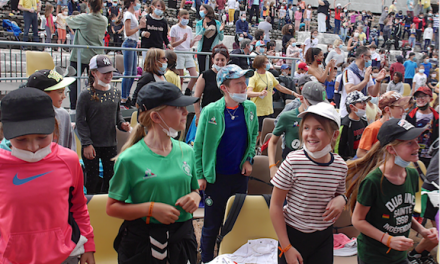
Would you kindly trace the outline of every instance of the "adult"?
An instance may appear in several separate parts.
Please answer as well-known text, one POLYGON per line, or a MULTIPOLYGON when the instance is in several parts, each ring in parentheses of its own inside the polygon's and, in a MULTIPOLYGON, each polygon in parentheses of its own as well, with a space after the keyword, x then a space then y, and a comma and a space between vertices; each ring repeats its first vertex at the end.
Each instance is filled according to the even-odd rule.
POLYGON ((217 85, 216 78, 217 73, 227 64, 230 58, 229 53, 227 49, 223 44, 219 44, 213 48, 212 55, 212 68, 205 71, 200 75, 198 79, 196 84, 194 96, 202 99, 194 104, 195 113, 196 117, 196 125, 198 125, 198 121, 200 117, 201 110, 206 106, 211 103, 216 101, 223 97, 221 91, 217 85))
MULTIPOLYGON (((240 42, 240 46, 238 49, 234 49, 231 53, 232 54, 249 55, 253 48, 249 39, 244 39, 240 42)), ((250 69, 252 64, 252 59, 248 57, 231 57, 231 64, 234 64, 240 66, 240 68, 245 69, 250 69)))
POLYGON ((411 17, 415 16, 414 15, 414 0, 407 0, 406 4, 407 8, 407 15, 411 17))
POLYGON ((271 19, 270 17, 266 17, 266 18, 263 22, 259 23, 258 28, 259 29, 264 30, 265 33, 264 38, 265 43, 269 42, 270 40, 270 32, 272 29, 271 19))
POLYGON ((312 77, 312 81, 314 79, 313 77, 315 77, 317 81, 323 84, 327 81, 329 82, 332 81, 332 73, 334 70, 335 64, 335 60, 330 60, 327 64, 324 71, 320 66, 324 58, 323 51, 319 48, 310 48, 306 54, 305 59, 306 57, 306 62, 309 67, 308 68, 308 75, 309 73, 312 77))
POLYGON ((342 50, 343 44, 342 40, 340 39, 336 39, 333 44, 334 49, 329 52, 326 58, 325 63, 328 64, 333 59, 335 60, 335 64, 337 68, 338 73, 342 72, 341 67, 344 62, 345 62, 346 58, 345 52, 342 50))
POLYGON ((282 39, 282 52, 285 53, 286 53, 286 45, 290 40, 290 39, 294 37, 295 33, 295 30, 292 24, 287 24, 282 28, 282 32, 281 30, 283 36, 282 39))
MULTIPOLYGON (((369 48, 362 46, 357 49, 355 56, 355 61, 350 64, 344 72, 343 77, 343 83, 341 99, 341 105, 345 105, 346 98, 348 94, 355 90, 360 91, 365 95, 369 95, 375 97, 379 94, 380 90, 381 81, 386 77, 386 73, 385 69, 382 69, 376 78, 376 84, 373 80, 371 74, 372 70, 371 63, 371 53, 369 48)), ((340 113, 342 118, 346 116, 348 113, 345 107, 340 107, 340 113)))
POLYGON ((407 61, 405 61, 403 65, 405 69, 404 80, 405 83, 409 84, 412 89, 414 74, 415 76, 417 66, 416 57, 414 52, 411 52, 407 61))
POLYGON ((249 25, 247 21, 246 20, 246 13, 242 13, 240 18, 241 19, 236 22, 236 34, 243 34, 243 37, 252 40, 253 38, 249 33, 249 25))
MULTIPOLYGON (((224 24, 220 23, 221 22, 215 19, 215 14, 213 9, 210 5, 204 4, 200 7, 200 16, 203 18, 197 22, 196 27, 196 35, 201 35, 203 36, 198 43, 197 50, 199 52, 211 52, 213 47, 219 44, 219 42, 223 40, 224 36, 224 24)), ((199 72, 205 71, 210 68, 210 65, 206 65, 206 57, 209 55, 202 55, 198 54, 197 57, 199 68, 199 72)))
MULTIPOLYGON (((146 26, 140 29, 141 41, 141 48, 147 49, 152 48, 156 48, 163 49, 165 43, 165 47, 172 49, 172 46, 168 38, 168 25, 167 21, 164 16, 165 8, 166 8, 165 3, 161 0, 153 0, 150 6, 149 13, 145 18, 146 20, 146 26)), ((147 52, 142 50, 142 54, 144 61, 147 52)))
MULTIPOLYGON (((70 16, 65 19, 67 24, 70 29, 75 30, 75 34, 73 44, 75 45, 98 46, 105 46, 103 41, 108 24, 107 18, 101 15, 102 0, 88 0, 87 7, 90 9, 91 13, 85 13, 74 16, 70 16)), ((77 59, 78 49, 73 47, 70 58, 70 65, 82 74, 85 70, 89 71, 89 64, 92 57, 99 54, 104 54, 104 49, 80 49, 81 68, 79 70, 77 66, 78 57, 77 59)), ((69 86, 70 108, 74 114, 76 110, 77 96, 78 89, 77 88, 77 83, 76 81, 69 86)))
POLYGON ((380 32, 382 32, 384 27, 384 22, 388 15, 388 8, 387 6, 383 6, 383 0, 382 3, 382 10, 383 10, 379 20, 380 32))
POLYGON ((73 0, 69 0, 68 3, 68 14, 69 16, 72 15, 73 12, 76 11, 80 12, 80 6, 78 2, 78 1, 73 0))
POLYGON ((392 13, 390 14, 388 14, 388 15, 384 21, 383 33, 383 37, 384 39, 383 43, 381 47, 384 48, 385 48, 387 41, 391 38, 392 28, 393 21, 393 17, 392 13))
POLYGON ((248 3, 248 10, 250 10, 249 22, 252 26, 252 18, 254 15, 255 13, 255 23, 258 24, 259 22, 259 18, 260 10, 259 12, 260 7, 263 3, 263 0, 249 0, 248 3))
POLYGON ((328 1, 327 0, 321 1, 323 0, 318 0, 318 5, 319 3, 318 10, 318 32, 323 33, 324 33, 327 31, 326 26, 326 17, 327 17, 329 13, 329 9, 330 5, 328 1))
POLYGON ((402 75, 402 80, 404 80, 405 74, 404 76, 405 70, 405 68, 403 64, 403 56, 399 55, 395 57, 397 61, 392 64, 391 63, 390 70, 390 76, 394 76, 395 71, 396 72, 400 72, 403 76, 402 75))
POLYGON ((39 42, 38 31, 38 14, 40 13, 41 9, 41 4, 40 0, 20 0, 18 4, 18 9, 22 11, 23 11, 24 27, 23 37, 23 41, 26 42, 28 41, 28 35, 30 27, 31 26, 32 26, 33 38, 33 42, 39 42))
POLYGON ((352 35, 347 44, 347 49, 349 58, 350 57, 355 57, 356 51, 358 47, 363 46, 363 44, 360 40, 359 38, 359 34, 360 34, 358 29, 355 29, 352 35))
POLYGON ((316 47, 318 44, 318 31, 316 30, 312 30, 311 33, 310 37, 306 39, 304 43, 303 54, 306 54, 308 49, 312 47, 316 47))

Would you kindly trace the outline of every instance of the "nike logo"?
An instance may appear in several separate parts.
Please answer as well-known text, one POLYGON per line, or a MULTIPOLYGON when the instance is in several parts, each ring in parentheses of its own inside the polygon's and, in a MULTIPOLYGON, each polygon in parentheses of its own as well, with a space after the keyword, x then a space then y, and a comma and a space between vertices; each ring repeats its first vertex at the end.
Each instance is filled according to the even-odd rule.
POLYGON ((13 180, 13 184, 19 186, 17 185, 21 185, 38 178, 52 172, 53 171, 51 171, 44 173, 40 174, 30 177, 23 179, 19 179, 18 177, 18 173, 14 176, 13 180))

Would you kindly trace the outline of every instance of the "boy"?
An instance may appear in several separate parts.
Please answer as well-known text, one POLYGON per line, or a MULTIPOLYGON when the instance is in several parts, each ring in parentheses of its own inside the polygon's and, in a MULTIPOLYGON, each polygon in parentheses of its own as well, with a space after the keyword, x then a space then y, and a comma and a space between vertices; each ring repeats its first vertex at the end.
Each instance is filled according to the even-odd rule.
POLYGON ((405 67, 405 71, 404 75, 405 77, 404 82, 409 84, 412 88, 413 83, 413 79, 416 71, 417 66, 415 54, 414 52, 411 52, 407 61, 404 62, 403 66, 405 67))
POLYGON ((67 87, 75 81, 75 78, 71 77, 67 77, 63 78, 59 73, 54 70, 45 70, 37 71, 28 78, 27 87, 36 88, 45 92, 51 97, 54 108, 56 120, 57 120, 59 129, 59 134, 57 139, 57 143, 62 146, 70 149, 76 152, 76 145, 73 128, 72 129, 70 116, 66 110, 62 106, 62 101, 66 98, 65 93, 65 87, 67 87))
POLYGON ((325 87, 320 83, 316 81, 310 81, 305 83, 301 93, 303 95, 296 94, 296 96, 301 101, 301 105, 291 111, 286 111, 281 113, 278 121, 272 133, 273 133, 268 145, 268 152, 269 164, 271 178, 274 176, 278 168, 277 166, 278 162, 275 160, 277 143, 283 133, 285 136, 284 146, 282 155, 283 161, 291 151, 297 150, 301 148, 299 133, 299 125, 302 119, 297 117, 300 113, 306 110, 309 106, 324 102, 328 103, 326 96, 325 87))
POLYGON ((427 50, 428 47, 431 43, 433 36, 433 32, 432 25, 433 24, 429 23, 427 29, 426 27, 423 34, 424 44, 424 50, 427 50))
POLYGON ((439 114, 428 104, 433 100, 432 95, 432 90, 426 86, 422 86, 417 89, 414 95, 416 102, 417 107, 412 110, 406 117, 406 120, 412 124, 416 127, 427 127, 427 130, 419 136, 418 140, 420 148, 419 151, 419 159, 423 162, 427 168, 432 157, 428 154, 428 150, 432 143, 438 138, 439 134, 439 122, 438 124, 439 114))
POLYGON ((352 159, 356 154, 356 150, 358 149, 361 137, 363 132, 368 125, 367 120, 365 116, 366 112, 366 108, 367 102, 372 99, 370 96, 366 96, 362 93, 358 91, 354 91, 347 95, 346 103, 346 107, 349 114, 342 119, 341 124, 340 131, 340 135, 335 146, 335 152, 339 154, 344 160, 352 159))
POLYGON ((374 43, 370 45, 371 58, 372 62, 372 66, 375 67, 380 67, 381 63, 381 57, 377 51, 376 50, 377 47, 374 43))
POLYGON ((415 92, 418 88, 422 86, 426 86, 427 79, 427 75, 425 73, 424 65, 422 64, 421 63, 417 69, 417 73, 414 75, 413 82, 413 83, 411 95, 414 95, 415 92))
POLYGON ((371 75, 374 83, 376 83, 376 77, 378 76, 379 72, 379 67, 375 66, 373 66, 372 69, 371 75))
POLYGON ((258 120, 255 103, 247 99, 247 93, 246 79, 253 75, 253 70, 243 70, 237 65, 226 65, 217 74, 217 85, 224 95, 222 99, 210 104, 204 108, 201 114, 194 144, 194 149, 196 164, 196 172, 201 191, 205 189, 205 217, 201 240, 201 256, 203 264, 209 262, 214 258, 214 247, 225 212, 226 203, 230 196, 240 193, 246 193, 249 176, 252 171, 253 158, 255 154, 255 146, 258 133, 258 120))
POLYGON ((432 68, 432 64, 429 61, 429 57, 428 55, 424 55, 423 58, 423 62, 419 65, 423 65, 423 66, 425 70, 424 72, 428 77, 432 68))
POLYGON ((302 62, 298 64, 298 70, 294 73, 294 77, 298 79, 302 77, 307 75, 308 69, 307 64, 304 62, 302 62))

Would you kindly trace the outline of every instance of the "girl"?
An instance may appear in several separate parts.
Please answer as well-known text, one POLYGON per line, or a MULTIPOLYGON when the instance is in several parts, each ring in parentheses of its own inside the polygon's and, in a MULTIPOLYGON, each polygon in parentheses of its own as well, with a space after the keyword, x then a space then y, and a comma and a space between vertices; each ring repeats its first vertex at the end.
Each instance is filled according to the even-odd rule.
POLYGON ((345 191, 345 180, 347 169, 345 161, 337 154, 331 152, 339 135, 340 117, 332 105, 324 102, 309 106, 307 110, 297 116, 302 118, 299 129, 300 138, 303 144, 303 149, 289 153, 271 181, 274 186, 270 207, 270 215, 279 243, 279 253, 278 263, 333 263, 333 231, 332 224, 340 215, 346 202, 345 191), (287 199, 287 204, 283 209, 283 204, 287 199), (324 188, 322 182, 326 183, 324 188))
POLYGON ((329 52, 327 56, 325 61, 327 65, 332 59, 335 59, 335 64, 337 68, 338 74, 342 72, 341 69, 342 64, 345 62, 346 58, 344 51, 342 49, 344 45, 341 39, 336 39, 333 44, 334 48, 333 50, 329 52))
POLYGON ((294 28, 292 24, 286 24, 282 29, 283 38, 282 39, 282 52, 285 53, 286 53, 286 49, 287 45, 291 38, 293 38, 295 34, 295 32, 294 28))
MULTIPOLYGON (((301 0, 298 0, 297 7, 299 7, 300 8, 303 15, 303 19, 305 18, 304 16, 305 8, 306 10, 306 5, 305 1, 301 0)), ((303 21, 304 20, 300 21, 303 22, 303 21)))
POLYGON ((343 42, 344 43, 345 43, 348 33, 349 28, 350 30, 350 21, 347 15, 346 9, 345 9, 343 14, 341 14, 341 22, 340 37, 343 42))
POLYGON ((52 141, 58 130, 52 100, 46 93, 34 88, 22 88, 8 93, 2 100, 1 107, 4 137, 10 141, 9 150, 0 149, 0 184, 1 188, 0 219, 1 244, 0 251, 0 263, 46 263, 50 264, 69 263, 78 263, 78 259, 81 254, 81 263, 93 264, 95 248, 93 230, 91 226, 83 189, 83 173, 76 153, 63 147, 52 141))
POLYGON ((420 64, 417 69, 415 76, 414 74, 412 89, 412 94, 411 92, 412 96, 418 88, 422 86, 426 86, 427 79, 427 75, 423 72, 425 72, 424 65, 422 64, 420 64))
MULTIPOLYGON (((301 49, 297 47, 296 39, 294 38, 293 38, 287 43, 286 48, 286 57, 297 58, 299 58, 301 49)), ((286 60, 287 65, 292 63, 292 60, 286 60)))
MULTIPOLYGON (((111 27, 113 34, 114 47, 120 47, 122 43, 122 34, 121 34, 124 30, 124 25, 123 23, 120 15, 114 16, 114 18, 113 20, 112 18, 111 27)), ((120 53, 120 51, 116 51, 119 53, 120 53)))
POLYGON ((196 125, 198 125, 201 109, 209 104, 218 100, 222 98, 223 96, 218 87, 216 80, 216 76, 220 69, 226 65, 229 60, 229 53, 226 46, 219 44, 213 48, 212 55, 212 68, 203 72, 197 80, 194 96, 200 98, 202 98, 200 102, 196 102, 194 106, 196 118, 196 125))
POLYGON ((164 76, 165 72, 168 67, 167 59, 165 53, 162 49, 150 48, 147 53, 145 60, 143 69, 144 73, 138 81, 137 86, 133 94, 133 106, 135 106, 139 91, 143 87, 147 84, 151 82, 165 82, 166 80, 164 76))
POLYGON ((393 80, 390 82, 388 84, 386 91, 394 91, 403 95, 404 91, 404 88, 402 80, 403 80, 403 76, 401 72, 395 72, 393 76, 393 80))
MULTIPOLYGON (((149 14, 145 17, 146 21, 146 27, 141 29, 141 48, 147 49, 152 48, 157 48, 161 49, 168 48, 173 49, 168 38, 168 33, 169 29, 167 21, 163 15, 166 9, 165 3, 161 0, 153 0, 150 5, 149 14)), ((143 51, 142 54, 144 61, 147 51, 143 51)))
POLYGON ((316 80, 323 84, 324 84, 326 80, 331 82, 333 78, 331 77, 332 73, 335 69, 335 60, 333 59, 328 62, 324 70, 320 66, 324 58, 323 52, 318 48, 310 48, 306 54, 305 57, 307 65, 309 65, 308 70, 308 74, 309 74, 315 77, 311 79, 317 78, 316 79, 316 80))
POLYGON ((271 20, 272 27, 274 24, 275 20, 274 20, 276 13, 276 7, 274 2, 271 2, 269 8, 271 20))
POLYGON ((108 192, 110 178, 113 176, 113 169, 114 163, 111 159, 116 156, 117 152, 116 131, 115 127, 122 131, 129 131, 130 127, 129 123, 125 122, 120 111, 120 94, 118 90, 110 86, 114 69, 110 60, 106 55, 97 55, 92 58, 89 65, 90 70, 89 77, 89 89, 83 91, 80 95, 78 102, 76 118, 76 124, 82 147, 81 151, 87 177, 86 186, 88 194, 104 193, 108 192), (99 176, 99 159, 101 159, 103 170, 103 181, 101 182, 99 176))
POLYGON ((183 95, 178 87, 170 83, 150 83, 142 88, 137 99, 138 115, 138 122, 128 141, 122 148, 122 152, 116 160, 114 177, 112 178, 106 210, 109 216, 120 218, 125 220, 115 241, 115 249, 117 250, 119 263, 187 263, 196 264, 197 258, 197 244, 192 223, 192 214, 198 207, 200 201, 199 188, 196 177, 194 153, 191 147, 184 143, 173 139, 177 134, 179 130, 184 130, 188 113, 186 107, 199 99, 183 95))
POLYGON ((355 29, 355 30, 352 35, 352 36, 349 40, 347 46, 348 56, 351 57, 355 57, 355 54, 357 47, 362 46, 364 46, 363 45, 359 38, 359 34, 360 34, 358 29, 355 29))
POLYGON ((165 56, 167 60, 167 67, 166 72, 164 75, 165 79, 169 82, 175 85, 180 89, 181 89, 181 84, 180 80, 179 73, 176 69, 176 65, 177 57, 176 53, 170 50, 165 51, 165 56))
POLYGON ((302 13, 298 8, 295 12, 294 18, 295 20, 295 31, 297 31, 298 33, 300 25, 302 17, 302 13))
MULTIPOLYGON (((139 10, 141 5, 138 0, 124 0, 124 6, 127 10, 124 14, 123 22, 124 20, 124 35, 125 39, 121 47, 128 48, 136 48, 139 37, 139 30, 146 27, 146 23, 144 17, 138 24, 138 20, 135 15, 135 11, 139 10)), ((123 50, 124 72, 124 76, 133 76, 137 75, 137 52, 134 50, 123 50)), ((129 100, 130 91, 134 80, 133 78, 123 78, 122 83, 122 87, 121 104, 127 108, 129 108, 131 104, 129 100)))
MULTIPOLYGON (((53 15, 54 7, 49 2, 45 7, 45 13, 44 13, 46 20, 45 28, 46 32, 46 43, 51 43, 52 34, 56 33, 55 32, 55 28, 53 20, 53 15)), ((46 48, 48 49, 49 52, 50 50, 50 48, 46 48)))
POLYGON ((304 45, 305 45, 304 49, 303 54, 307 54, 307 50, 312 47, 314 47, 318 45, 318 31, 316 30, 312 30, 310 37, 305 40, 304 45))
POLYGON ((234 15, 236 11, 235 9, 236 1, 237 0, 228 0, 227 5, 228 3, 228 9, 229 7, 228 11, 229 17, 229 25, 232 25, 232 23, 234 20, 234 15))
POLYGON ((418 189, 419 176, 417 170, 408 167, 411 162, 417 162, 419 146, 417 138, 426 129, 422 128, 416 128, 405 120, 397 119, 391 119, 382 125, 377 136, 378 140, 364 157, 348 163, 348 170, 347 183, 351 185, 346 193, 350 199, 349 206, 353 210, 352 221, 355 228, 361 232, 358 238, 358 263, 385 263, 389 264, 408 263, 406 251, 413 246, 414 241, 408 238, 410 227, 424 238, 421 243, 427 243, 428 252, 438 244, 438 238, 436 229, 426 229, 412 217, 415 201, 414 196, 418 189))
POLYGON ((305 31, 308 32, 310 31, 310 23, 312 16, 312 9, 311 5, 308 5, 306 10, 305 11, 304 13, 303 11, 303 20, 305 23, 305 31))
POLYGON ((68 16, 68 7, 66 6, 61 9, 62 12, 57 14, 57 22, 58 40, 58 44, 64 44, 66 40, 66 20, 65 20, 68 16))
POLYGON ((408 42, 411 47, 412 50, 414 50, 414 48, 416 41, 416 24, 414 23, 412 23, 409 31, 410 33, 410 37, 408 38, 408 42))

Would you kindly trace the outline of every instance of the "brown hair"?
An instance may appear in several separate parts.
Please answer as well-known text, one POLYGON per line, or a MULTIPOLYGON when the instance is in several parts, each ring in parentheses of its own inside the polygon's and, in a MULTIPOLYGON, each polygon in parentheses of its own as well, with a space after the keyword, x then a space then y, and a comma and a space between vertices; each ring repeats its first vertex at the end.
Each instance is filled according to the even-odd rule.
POLYGON ((147 53, 145 58, 144 67, 144 71, 156 74, 156 75, 160 75, 159 71, 160 67, 158 66, 158 62, 160 62, 160 57, 165 56, 165 52, 161 49, 155 48, 150 48, 147 53))
POLYGON ((153 0, 151 3, 150 7, 149 8, 149 13, 151 14, 153 11, 153 7, 155 7, 156 3, 159 2, 160 2, 161 7, 163 12, 165 13, 166 9, 166 5, 165 5, 164 1, 160 0, 153 0))
POLYGON ((282 35, 290 35, 294 36, 295 34, 295 29, 293 25, 291 24, 285 24, 287 25, 283 26, 282 31, 282 35), (289 27, 292 27, 293 31, 292 34, 290 34, 289 29, 289 27))
POLYGON ((324 129, 327 134, 331 139, 331 145, 333 149, 336 143, 336 140, 333 140, 333 137, 334 131, 339 131, 339 129, 337 123, 327 118, 311 113, 307 113, 301 120, 301 122, 299 128, 299 136, 301 144, 303 144, 304 143, 302 139, 302 133, 304 125, 304 123, 308 117, 312 117, 316 119, 324 128, 324 129))
POLYGON ((212 20, 216 19, 215 18, 215 14, 214 10, 211 6, 207 4, 203 4, 202 6, 206 9, 207 13, 207 14, 204 16, 212 20))
POLYGON ((130 7, 131 3, 133 3, 136 1, 134 0, 124 0, 124 8, 127 9, 130 7))
POLYGON ((214 59, 215 55, 219 53, 226 57, 226 58, 228 61, 230 57, 229 54, 227 47, 223 44, 219 44, 215 46, 214 46, 212 50, 212 57, 211 55, 212 60, 214 59))
POLYGON ((319 55, 321 53, 321 49, 320 48, 316 48, 312 47, 308 49, 305 55, 305 57, 307 65, 311 65, 315 60, 315 56, 319 55))
POLYGON ((175 74, 179 75, 179 73, 176 68, 177 56, 175 52, 171 50, 166 50, 165 53, 165 57, 166 57, 168 61, 168 65, 167 69, 174 72, 175 74))
POLYGON ((88 2, 90 6, 91 11, 94 13, 99 13, 101 11, 102 7, 102 0, 88 0, 88 2))
POLYGON ((258 69, 262 68, 265 65, 267 58, 265 55, 257 55, 254 59, 252 66, 254 69, 258 69))
POLYGON ((185 15, 189 15, 189 12, 187 10, 183 9, 179 11, 178 16, 181 17, 185 15))
POLYGON ((94 77, 92 74, 92 72, 97 72, 97 69, 90 69, 89 74, 88 83, 89 81, 89 87, 92 94, 91 96, 91 100, 98 101, 98 102, 100 101, 98 96, 96 94, 96 89, 94 87, 95 78, 94 77))
POLYGON ((47 19, 51 13, 52 13, 54 8, 53 5, 52 5, 49 3, 48 2, 45 6, 45 12, 44 14, 47 19))

